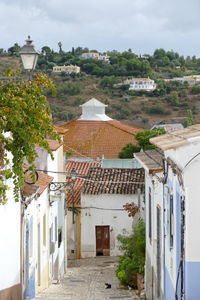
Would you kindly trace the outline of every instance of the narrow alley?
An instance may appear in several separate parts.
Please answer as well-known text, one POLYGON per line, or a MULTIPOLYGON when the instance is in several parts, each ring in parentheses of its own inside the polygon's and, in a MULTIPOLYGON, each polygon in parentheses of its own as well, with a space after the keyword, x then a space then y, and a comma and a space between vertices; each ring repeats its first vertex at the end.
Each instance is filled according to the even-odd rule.
POLYGON ((133 290, 129 290, 122 288, 120 288, 119 283, 115 275, 115 273, 117 258, 113 257, 95 257, 97 258, 81 259, 82 260, 69 261, 68 266, 67 272, 63 280, 58 284, 53 284, 46 290, 38 296, 35 300, 57 300, 55 299, 64 300, 99 300, 122 299, 139 299, 133 290), (105 289, 105 283, 111 284, 111 288, 105 289))

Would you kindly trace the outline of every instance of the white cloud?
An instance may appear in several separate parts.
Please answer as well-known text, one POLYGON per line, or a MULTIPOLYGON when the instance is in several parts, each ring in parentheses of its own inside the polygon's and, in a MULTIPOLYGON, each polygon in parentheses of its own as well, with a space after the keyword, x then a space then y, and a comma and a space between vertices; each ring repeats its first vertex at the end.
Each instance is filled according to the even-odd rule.
POLYGON ((198 39, 200 28, 200 19, 198 15, 200 10, 200 4, 199 0, 184 1, 180 0, 102 0, 100 1, 92 0, 7 0, 0 0, 1 22, 0 28, 1 32, 1 47, 7 48, 15 42, 22 44, 28 34, 31 34, 37 46, 49 45, 50 47, 57 48, 58 41, 62 41, 64 49, 69 49, 73 46, 85 46, 98 49, 102 51, 115 49, 120 50, 131 48, 138 53, 146 53, 151 52, 156 48, 163 47, 166 49, 173 49, 181 53, 193 55, 199 53, 200 43, 198 39))

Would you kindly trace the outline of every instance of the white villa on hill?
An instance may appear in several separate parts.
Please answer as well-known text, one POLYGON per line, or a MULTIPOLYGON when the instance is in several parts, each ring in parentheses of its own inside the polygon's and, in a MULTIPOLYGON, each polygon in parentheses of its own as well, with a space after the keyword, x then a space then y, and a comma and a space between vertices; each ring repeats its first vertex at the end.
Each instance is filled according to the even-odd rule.
POLYGON ((64 72, 68 74, 75 73, 80 73, 80 67, 75 65, 69 65, 67 66, 54 66, 53 68, 53 72, 58 73, 64 72))
POLYGON ((101 60, 107 62, 109 62, 109 56, 105 55, 102 55, 97 52, 85 52, 87 53, 82 53, 81 58, 86 59, 92 59, 101 60))
POLYGON ((124 81, 124 84, 128 84, 129 86, 129 90, 142 90, 151 91, 156 89, 156 85, 155 81, 149 78, 131 78, 133 79, 128 79, 124 81))

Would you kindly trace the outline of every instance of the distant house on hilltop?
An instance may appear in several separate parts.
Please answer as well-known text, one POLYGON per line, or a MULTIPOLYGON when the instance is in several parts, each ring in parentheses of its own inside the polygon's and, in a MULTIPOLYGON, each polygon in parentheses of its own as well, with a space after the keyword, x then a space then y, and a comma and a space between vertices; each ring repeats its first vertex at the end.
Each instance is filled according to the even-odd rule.
POLYGON ((80 73, 80 67, 75 65, 70 65, 66 66, 54 66, 53 68, 53 72, 55 73, 59 73, 64 72, 68 74, 76 73, 80 73))
POLYGON ((169 133, 174 131, 179 130, 184 128, 182 124, 180 123, 176 123, 172 124, 163 124, 155 125, 150 129, 160 128, 164 128, 166 132, 170 132, 169 133))
POLYGON ((86 53, 82 53, 81 58, 86 59, 92 59, 101 60, 107 62, 109 62, 109 56, 105 55, 102 55, 97 52, 84 52, 86 53))
POLYGON ((73 120, 59 127, 58 131, 65 129, 69 129, 64 135, 64 152, 72 152, 71 157, 75 158, 78 157, 95 159, 100 158, 107 158, 109 159, 118 158, 118 155, 122 148, 128 143, 138 144, 137 143, 135 136, 141 129, 126 125, 118 121, 112 119, 105 114, 106 105, 94 98, 81 105, 82 109, 82 114, 78 120, 73 120))
POLYGON ((189 75, 191 76, 175 77, 171 79, 165 79, 166 82, 173 81, 177 81, 183 84, 184 83, 188 83, 190 85, 200 84, 200 75, 189 75))
POLYGON ((151 91, 156 89, 156 85, 155 81, 149 78, 131 78, 133 79, 128 79, 123 83, 129 85, 129 90, 140 90, 151 91))

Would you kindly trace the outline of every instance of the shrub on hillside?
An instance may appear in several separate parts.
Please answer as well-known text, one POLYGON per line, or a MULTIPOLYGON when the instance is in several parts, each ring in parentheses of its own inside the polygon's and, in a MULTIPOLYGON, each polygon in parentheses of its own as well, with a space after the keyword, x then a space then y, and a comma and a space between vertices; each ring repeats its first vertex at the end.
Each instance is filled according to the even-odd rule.
POLYGON ((199 94, 200 92, 200 86, 198 85, 196 85, 191 88, 191 93, 194 94, 199 94))
POLYGON ((144 109, 147 113, 154 114, 166 115, 170 114, 170 111, 158 105, 154 105, 156 106, 152 106, 144 108, 144 109))

